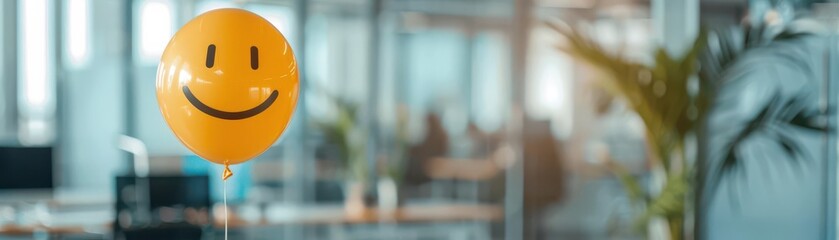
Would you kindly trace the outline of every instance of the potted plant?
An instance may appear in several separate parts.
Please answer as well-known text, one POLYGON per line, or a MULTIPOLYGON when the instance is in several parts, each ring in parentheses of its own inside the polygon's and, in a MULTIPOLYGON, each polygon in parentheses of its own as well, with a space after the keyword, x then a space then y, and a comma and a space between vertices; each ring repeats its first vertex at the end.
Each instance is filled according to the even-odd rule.
MULTIPOLYGON (((736 139, 723 148, 725 159, 720 169, 708 169, 694 167, 708 165, 702 162, 707 158, 702 146, 706 140, 704 128, 710 111, 715 106, 726 103, 716 97, 730 77, 725 74, 745 52, 769 45, 772 41, 785 40, 811 35, 807 30, 779 24, 769 19, 763 22, 756 22, 712 32, 701 31, 691 48, 682 57, 672 57, 660 47, 655 53, 655 59, 651 65, 636 63, 617 54, 611 54, 581 31, 555 24, 549 25, 567 38, 567 42, 559 49, 593 66, 604 75, 596 83, 612 94, 625 100, 642 119, 647 129, 647 140, 652 162, 651 168, 664 177, 661 188, 654 191, 644 186, 620 164, 608 161, 607 166, 620 180, 633 204, 642 208, 644 212, 638 219, 638 224, 647 228, 653 218, 665 219, 669 239, 682 239, 692 235, 690 230, 686 231, 685 218, 708 199, 697 195, 703 192, 715 193, 722 177, 736 172, 741 158, 737 152, 752 133, 778 131, 774 125, 783 124, 823 131, 826 127, 807 121, 782 116, 778 113, 795 112, 794 106, 783 106, 772 112, 774 100, 763 106, 756 106, 763 111, 746 123, 745 131, 736 139), (687 156, 685 150, 693 143, 698 143, 697 156, 687 156), (686 141, 694 136, 697 141, 686 141), (695 158, 697 162, 688 161, 695 158)), ((783 134, 774 134, 774 140, 780 144, 790 159, 797 160, 803 151, 790 137, 783 134)))
POLYGON ((698 70, 698 56, 704 45, 704 32, 684 55, 673 57, 662 48, 656 49, 654 63, 647 65, 635 62, 620 55, 610 53, 592 40, 581 31, 555 24, 549 25, 567 38, 566 43, 558 47, 564 52, 578 59, 588 63, 601 73, 595 84, 627 102, 631 109, 637 112, 646 127, 646 136, 651 170, 660 178, 653 180, 654 187, 643 186, 641 181, 616 162, 608 161, 606 165, 620 179, 632 204, 644 212, 636 219, 641 230, 650 229, 651 223, 661 218, 667 227, 660 233, 647 232, 651 235, 664 235, 672 239, 682 239, 685 235, 685 217, 691 209, 691 187, 693 167, 689 162, 685 151, 688 139, 694 133, 699 116, 707 106, 709 96, 700 89, 696 92, 690 92, 689 85, 698 70))
POLYGON ((358 108, 356 104, 327 94, 331 114, 330 118, 313 121, 317 128, 321 130, 328 142, 337 146, 336 153, 341 163, 341 167, 345 169, 343 176, 345 180, 345 198, 344 203, 347 214, 351 216, 359 216, 365 212, 366 208, 365 199, 365 195, 367 191, 367 178, 368 174, 367 163, 366 143, 367 135, 363 128, 358 121, 358 108))
POLYGON ((399 194, 408 156, 409 138, 409 131, 408 126, 409 116, 409 112, 406 106, 401 105, 397 108, 396 115, 396 120, 392 135, 393 140, 390 142, 391 146, 383 146, 390 150, 379 160, 379 179, 377 185, 378 200, 381 213, 388 215, 393 213, 400 203, 401 199, 399 194))

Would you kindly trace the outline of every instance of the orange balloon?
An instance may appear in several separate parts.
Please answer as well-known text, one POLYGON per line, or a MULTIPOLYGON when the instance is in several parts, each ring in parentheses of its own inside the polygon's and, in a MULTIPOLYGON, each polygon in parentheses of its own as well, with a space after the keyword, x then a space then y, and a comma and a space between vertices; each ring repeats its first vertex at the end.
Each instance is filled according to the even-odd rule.
POLYGON ((163 54, 157 72, 156 89, 158 102, 164 118, 179 140, 197 155, 216 163, 236 164, 254 158, 269 148, 283 133, 295 109, 298 97, 299 85, 297 64, 291 48, 284 36, 267 20, 251 12, 239 9, 220 9, 207 12, 191 20, 180 29, 169 42, 163 54))

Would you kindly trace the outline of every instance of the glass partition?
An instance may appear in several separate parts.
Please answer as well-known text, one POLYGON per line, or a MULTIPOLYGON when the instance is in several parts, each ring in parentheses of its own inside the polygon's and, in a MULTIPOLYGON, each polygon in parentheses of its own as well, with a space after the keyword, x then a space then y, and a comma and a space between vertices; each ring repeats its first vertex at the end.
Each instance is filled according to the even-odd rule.
POLYGON ((816 123, 836 124, 833 114, 836 69, 829 67, 837 58, 835 35, 816 51, 812 39, 837 32, 837 4, 818 1, 632 0, 587 1, 575 0, 0 0, 0 174, 6 161, 25 157, 3 155, 5 150, 47 144, 56 187, 43 196, 8 194, 0 183, 0 239, 8 232, 57 236, 128 239, 130 232, 183 230, 204 239, 222 238, 226 219, 232 239, 654 239, 660 234, 700 239, 757 238, 835 235, 835 137, 831 129, 816 123), (223 166, 203 160, 181 144, 162 117, 155 88, 159 60, 170 39, 183 25, 200 14, 223 8, 242 8, 262 16, 282 32, 294 51, 300 78, 299 100, 294 116, 280 139, 254 160, 231 166, 235 176, 225 183, 222 179, 223 166), (639 109, 638 95, 625 98, 608 81, 627 80, 653 108, 697 100, 709 75, 662 79, 686 72, 717 68, 721 99, 701 103, 717 107, 700 110, 698 100, 650 120, 651 110, 639 109), (671 50, 688 45, 700 22, 707 26, 708 42, 696 62, 686 62, 671 50), (739 147, 714 145, 730 141, 750 115, 760 110, 777 117, 747 125, 759 129, 733 139, 746 143, 739 147), (777 60, 776 50, 796 64, 777 64, 765 69, 720 70, 761 61, 749 60, 752 55, 777 60), (718 178, 724 188, 708 201, 706 180, 718 178), (772 79, 787 75, 791 86, 776 85, 768 80, 726 88, 753 79, 772 79), (589 45, 598 63, 567 49, 589 45), (589 38, 581 45, 562 31, 573 29, 589 38), (720 161, 730 175, 708 178, 720 161), (657 142, 659 130, 679 136, 657 142), (766 28, 742 28, 751 23, 767 23, 766 28), (773 91, 781 101, 763 103, 773 91), (809 75, 786 68, 811 69, 809 75), (760 37, 784 33, 764 42, 760 37))

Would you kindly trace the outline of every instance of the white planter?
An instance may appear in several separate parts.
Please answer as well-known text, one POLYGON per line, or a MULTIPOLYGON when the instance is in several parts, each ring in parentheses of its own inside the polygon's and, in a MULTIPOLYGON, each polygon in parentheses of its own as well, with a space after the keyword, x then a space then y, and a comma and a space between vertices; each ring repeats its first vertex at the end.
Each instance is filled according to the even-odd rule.
POLYGON ((395 181, 389 177, 381 178, 377 181, 378 204, 378 212, 381 217, 386 218, 390 217, 394 215, 398 206, 398 188, 395 181))

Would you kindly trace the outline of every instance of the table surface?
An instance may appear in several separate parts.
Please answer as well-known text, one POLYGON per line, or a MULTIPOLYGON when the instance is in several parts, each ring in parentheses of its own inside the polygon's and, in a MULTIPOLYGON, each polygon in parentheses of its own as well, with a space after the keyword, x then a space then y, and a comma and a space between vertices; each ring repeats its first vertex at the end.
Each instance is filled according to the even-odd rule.
MULTIPOLYGON (((500 205, 484 204, 452 204, 427 204, 402 206, 392 210, 388 211, 373 207, 362 209, 356 213, 350 213, 342 205, 267 208, 263 216, 256 219, 247 220, 231 212, 229 227, 233 228, 257 226, 269 226, 293 224, 358 224, 381 223, 412 223, 435 222, 472 221, 497 221, 503 218, 503 209, 500 205)), ((216 217, 216 226, 223 226, 224 217, 216 217)))
MULTIPOLYGON (((294 224, 315 225, 356 224, 389 223, 421 223, 471 221, 500 221, 503 217, 503 209, 500 205, 490 204, 446 203, 404 205, 389 211, 370 206, 355 213, 350 213, 341 205, 267 206, 257 217, 240 214, 233 210, 242 206, 232 206, 228 223, 230 228, 240 228, 293 225, 294 224)), ((102 230, 110 229, 111 221, 93 225, 81 225, 77 226, 69 225, 57 226, 35 225, 31 226, 9 225, 0 225, 0 235, 27 235, 39 232, 43 232, 51 234, 78 234, 89 233, 91 229, 102 230)), ((215 227, 222 228, 224 224, 224 216, 215 216, 215 227)))

